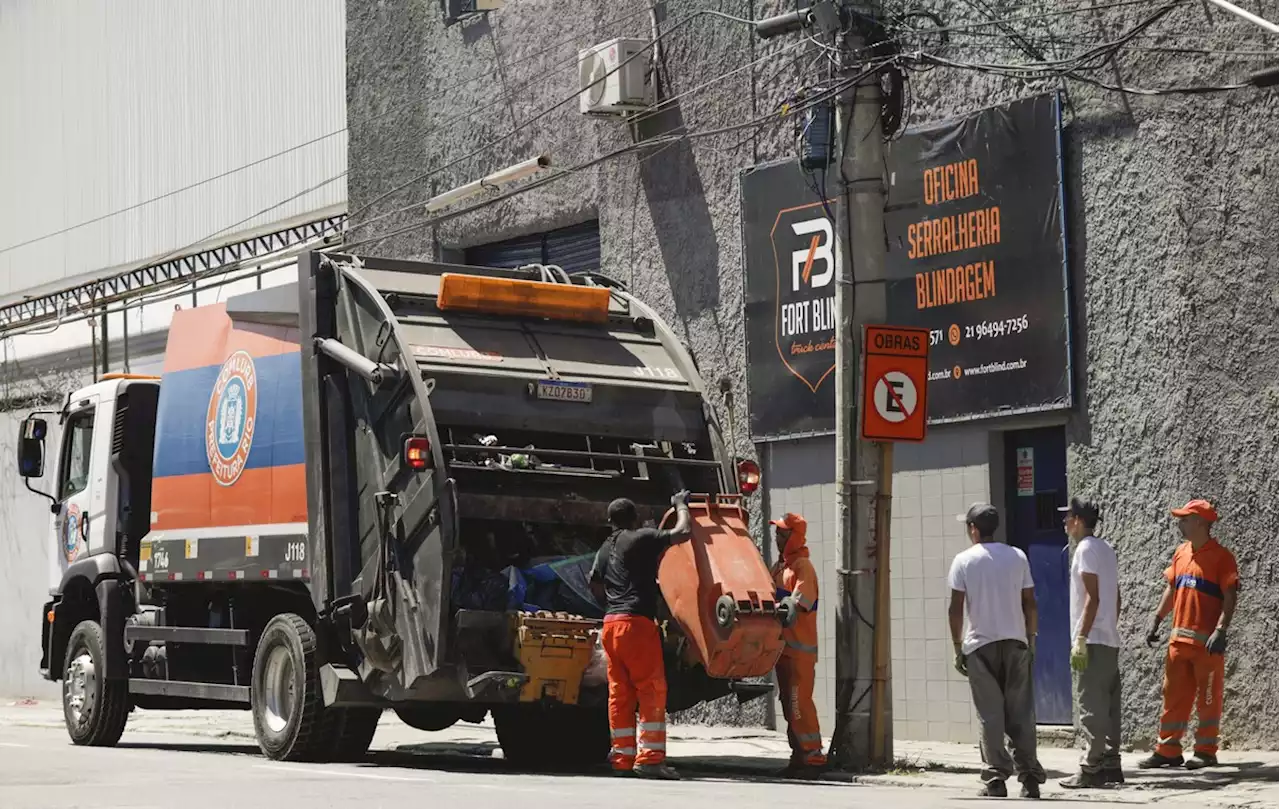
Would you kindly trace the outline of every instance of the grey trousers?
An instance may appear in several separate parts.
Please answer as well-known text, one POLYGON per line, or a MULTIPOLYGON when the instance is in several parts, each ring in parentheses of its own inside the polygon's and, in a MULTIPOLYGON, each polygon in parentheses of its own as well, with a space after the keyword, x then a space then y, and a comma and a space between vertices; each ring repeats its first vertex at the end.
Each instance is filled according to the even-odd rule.
POLYGON ((983 782, 1005 781, 1016 772, 1019 781, 1046 782, 1045 773, 1038 760, 1036 728, 1030 654, 1026 645, 1016 640, 1002 640, 983 646, 966 656, 968 677, 975 706, 981 724, 980 749, 984 766, 981 776, 983 782), (1005 742, 1006 734, 1013 751, 1012 758, 1005 742))
POLYGON ((1081 762, 1081 772, 1093 774, 1106 770, 1121 770, 1120 744, 1121 738, 1121 679, 1118 662, 1119 650, 1114 647, 1092 644, 1087 644, 1088 660, 1086 669, 1077 675, 1075 686, 1081 724, 1087 747, 1081 762))

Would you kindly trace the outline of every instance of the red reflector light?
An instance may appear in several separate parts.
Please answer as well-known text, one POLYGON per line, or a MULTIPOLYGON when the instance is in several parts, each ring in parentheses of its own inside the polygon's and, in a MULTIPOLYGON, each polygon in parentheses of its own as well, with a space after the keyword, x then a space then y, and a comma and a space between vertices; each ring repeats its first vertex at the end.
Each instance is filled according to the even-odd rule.
POLYGON ((428 438, 417 436, 406 438, 404 445, 404 464, 414 471, 421 471, 427 469, 430 464, 430 443, 428 438))
POLYGON ((761 476, 760 469, 757 463, 749 459, 740 460, 737 467, 739 488, 742 494, 751 494, 758 490, 761 482, 761 476))

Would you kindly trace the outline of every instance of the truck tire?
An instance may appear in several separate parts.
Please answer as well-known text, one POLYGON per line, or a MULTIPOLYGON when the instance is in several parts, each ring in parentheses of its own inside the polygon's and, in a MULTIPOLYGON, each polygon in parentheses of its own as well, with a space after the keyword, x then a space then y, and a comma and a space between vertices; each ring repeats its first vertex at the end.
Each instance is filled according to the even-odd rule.
POLYGON ((505 760, 522 769, 569 771, 589 770, 607 763, 610 740, 607 713, 603 707, 590 707, 557 705, 545 706, 522 704, 498 706, 492 709, 497 735, 505 760))
POLYGON ((326 708, 328 713, 334 714, 329 734, 332 744, 326 758, 333 761, 348 762, 361 760, 367 754, 383 713, 383 709, 366 707, 326 708))
POLYGON ((127 680, 107 680, 99 676, 105 656, 105 644, 102 629, 94 620, 84 620, 76 626, 68 642, 62 672, 62 697, 65 725, 74 744, 88 746, 114 746, 119 740, 125 727, 131 706, 129 697, 127 680))
POLYGON ((284 761, 307 761, 324 757, 334 740, 324 732, 334 727, 326 718, 318 672, 319 664, 316 636, 309 624, 296 613, 283 613, 271 619, 262 632, 255 653, 251 684, 251 705, 257 741, 262 752, 270 759, 284 761))

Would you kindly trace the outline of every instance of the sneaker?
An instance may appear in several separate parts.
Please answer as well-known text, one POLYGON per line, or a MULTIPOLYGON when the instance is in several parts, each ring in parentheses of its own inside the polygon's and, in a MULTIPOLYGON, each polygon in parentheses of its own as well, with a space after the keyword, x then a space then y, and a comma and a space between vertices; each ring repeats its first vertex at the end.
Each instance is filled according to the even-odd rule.
POLYGON ((1033 799, 1041 799, 1040 785, 1036 782, 1030 780, 1023 783, 1020 793, 1020 798, 1033 799))
POLYGON ((1002 798, 1007 797, 1007 789, 1004 781, 992 781, 986 783, 977 794, 982 797, 993 797, 1002 798))
POLYGON ((1103 770, 1102 774, 1106 784, 1125 784, 1125 778, 1122 770, 1118 768, 1103 770))
POLYGON ((633 770, 634 774, 640 777, 658 780, 681 780, 679 773, 666 764, 637 764, 633 770))
POLYGON ((1178 767, 1184 765, 1184 760, 1182 756, 1170 757, 1164 756, 1158 753, 1154 753, 1142 761, 1138 765, 1140 769, 1155 769, 1173 767, 1178 767))
POLYGON ((1197 770, 1209 767, 1214 767, 1218 766, 1218 760, 1216 755, 1209 754, 1195 753, 1191 759, 1185 762, 1185 768, 1188 770, 1197 770))
POLYGON ((1066 789, 1097 788, 1104 787, 1107 783, 1102 773, 1089 773, 1081 772, 1059 782, 1060 786, 1066 789))

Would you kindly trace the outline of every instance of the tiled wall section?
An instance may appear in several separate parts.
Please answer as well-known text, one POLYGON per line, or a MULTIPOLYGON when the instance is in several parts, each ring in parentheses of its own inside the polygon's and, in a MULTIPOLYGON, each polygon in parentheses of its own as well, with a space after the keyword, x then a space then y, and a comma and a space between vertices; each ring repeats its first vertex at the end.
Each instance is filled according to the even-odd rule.
MULTIPOLYGON (((892 645, 894 732, 896 739, 972 742, 977 729, 967 682, 954 672, 946 612, 949 593, 944 580, 952 558, 968 545, 961 527, 954 518, 973 502, 990 499, 989 432, 970 429, 937 429, 923 445, 899 444, 895 451, 891 565, 892 645)), ((819 438, 770 444, 763 456, 771 519, 790 511, 802 514, 809 522, 811 558, 820 575, 819 635, 821 647, 815 695, 824 735, 833 727, 835 683, 834 660, 837 579, 840 551, 837 541, 833 438, 819 438)))

